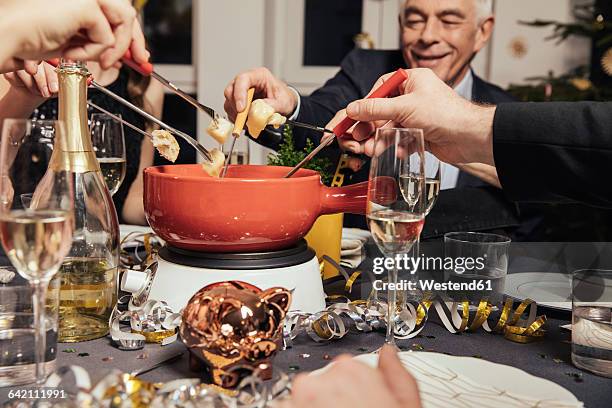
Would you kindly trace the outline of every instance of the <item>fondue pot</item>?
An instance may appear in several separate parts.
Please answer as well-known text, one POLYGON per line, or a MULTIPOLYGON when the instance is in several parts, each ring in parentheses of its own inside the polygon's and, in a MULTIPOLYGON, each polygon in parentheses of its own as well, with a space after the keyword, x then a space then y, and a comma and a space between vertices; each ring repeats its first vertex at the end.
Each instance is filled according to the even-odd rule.
POLYGON ((169 246, 185 250, 215 253, 273 251, 295 246, 306 234, 320 215, 344 212, 364 214, 366 209, 367 191, 367 182, 339 188, 330 188, 323 185, 317 172, 301 168, 292 178, 283 178, 290 168, 273 166, 242 165, 230 166, 224 179, 209 177, 198 164, 150 167, 144 170, 144 208, 149 225, 169 246))

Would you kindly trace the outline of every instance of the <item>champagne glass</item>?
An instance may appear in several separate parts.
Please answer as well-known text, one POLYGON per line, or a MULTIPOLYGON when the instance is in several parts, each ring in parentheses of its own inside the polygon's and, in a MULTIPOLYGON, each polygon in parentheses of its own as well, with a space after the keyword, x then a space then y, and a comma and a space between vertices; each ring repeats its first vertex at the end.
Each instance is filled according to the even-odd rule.
MULTIPOLYGON (((429 214, 438 198, 441 187, 442 165, 438 158, 429 152, 426 151, 424 155, 424 173, 420 173, 421 168, 418 164, 420 157, 414 156, 415 165, 408 172, 401 175, 401 180, 400 187, 405 186, 402 190, 405 200, 412 205, 416 205, 415 200, 411 195, 410 191, 404 192, 404 189, 409 190, 416 187, 411 181, 424 176, 425 182, 425 186, 424 193, 419 195, 418 198, 425 207, 425 217, 429 214)), ((420 254, 420 235, 414 244, 412 251, 414 258, 418 258, 420 254)), ((409 300, 409 293, 407 289, 401 292, 400 304, 403 305, 409 300)), ((417 277, 417 270, 410 277, 417 277)))
MULTIPOLYGON (((369 178, 367 212, 368 224, 374 240, 378 247, 385 257, 395 259, 398 255, 407 254, 417 240, 422 230, 425 214, 425 202, 419 198, 425 189, 424 166, 425 165, 423 131, 419 129, 382 128, 377 130, 369 178), (410 175, 407 179, 404 175, 410 175)), ((397 293, 398 271, 395 262, 388 272, 387 298, 388 302, 386 343, 395 347, 395 321, 397 310, 397 293)))
POLYGON ((126 175, 126 157, 123 124, 105 113, 95 113, 91 115, 90 125, 93 148, 99 163, 103 177, 112 196, 117 192, 126 175))
POLYGON ((57 272, 71 246, 72 230, 72 212, 74 205, 72 194, 72 173, 64 170, 64 160, 54 160, 55 154, 49 157, 54 138, 65 137, 63 124, 59 122, 12 119, 4 119, 0 152, 0 236, 3 249, 18 273, 30 282, 33 288, 33 300, 35 348, 35 376, 37 384, 42 384, 46 377, 44 362, 46 346, 46 331, 45 305, 47 288, 51 279, 57 272), (24 206, 20 197, 31 194, 29 206, 24 206))

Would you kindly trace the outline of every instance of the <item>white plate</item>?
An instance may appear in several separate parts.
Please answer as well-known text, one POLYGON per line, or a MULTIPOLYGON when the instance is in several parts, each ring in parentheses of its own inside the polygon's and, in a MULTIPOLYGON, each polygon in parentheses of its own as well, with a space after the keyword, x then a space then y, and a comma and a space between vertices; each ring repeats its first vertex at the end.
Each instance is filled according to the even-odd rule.
MULTIPOLYGON (((400 358, 405 366, 418 381, 423 408, 442 407, 469 407, 473 406, 484 407, 502 406, 507 407, 530 407, 537 406, 541 408, 556 407, 578 407, 583 406, 570 391, 548 380, 534 376, 516 368, 471 357, 461 357, 429 352, 399 352, 400 358), (452 396, 456 397, 454 405, 452 396)), ((378 354, 363 354, 354 358, 373 367, 377 366, 378 354)), ((312 373, 318 375, 328 369, 329 365, 312 373)))
POLYGON ((521 300, 528 298, 536 301, 538 305, 566 311, 571 311, 572 307, 571 296, 571 277, 565 275, 560 273, 527 272, 521 273, 508 274, 505 279, 505 294, 513 298, 521 300))

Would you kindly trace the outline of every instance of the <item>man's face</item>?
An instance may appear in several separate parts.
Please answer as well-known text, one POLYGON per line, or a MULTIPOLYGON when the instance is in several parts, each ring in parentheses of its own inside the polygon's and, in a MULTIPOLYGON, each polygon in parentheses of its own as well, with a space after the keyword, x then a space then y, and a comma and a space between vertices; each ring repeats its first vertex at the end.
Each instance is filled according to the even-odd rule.
POLYGON ((492 18, 480 22, 477 12, 475 0, 407 0, 400 15, 400 19, 403 57, 410 68, 430 68, 443 80, 451 85, 455 85, 463 76, 467 72, 472 56, 482 48, 489 39, 493 24, 492 18))

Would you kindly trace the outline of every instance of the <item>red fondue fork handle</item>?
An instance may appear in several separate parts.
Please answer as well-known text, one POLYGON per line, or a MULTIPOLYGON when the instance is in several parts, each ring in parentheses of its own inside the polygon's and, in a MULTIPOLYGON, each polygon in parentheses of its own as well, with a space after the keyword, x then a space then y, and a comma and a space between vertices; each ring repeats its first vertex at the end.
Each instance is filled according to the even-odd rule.
MULTIPOLYGON (((306 164, 325 147, 332 143, 334 137, 340 137, 346 133, 357 121, 347 117, 333 128, 333 136, 326 135, 320 144, 288 173, 283 177, 287 178, 290 177, 306 164), (324 140, 326 136, 329 140, 324 140)), ((387 97, 403 83, 409 77, 405 69, 398 69, 393 75, 370 94, 367 98, 383 98, 387 97)))
MULTIPOLYGON (((408 79, 408 75, 405 69, 398 69, 393 75, 370 94, 366 99, 379 98, 386 98, 404 82, 408 79)), ((333 128, 333 133, 336 137, 340 137, 346 133, 357 121, 350 118, 346 117, 337 125, 333 128)))

